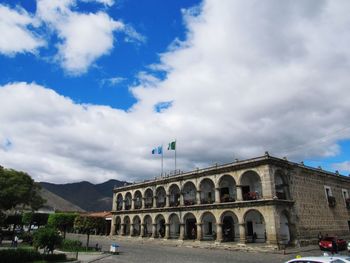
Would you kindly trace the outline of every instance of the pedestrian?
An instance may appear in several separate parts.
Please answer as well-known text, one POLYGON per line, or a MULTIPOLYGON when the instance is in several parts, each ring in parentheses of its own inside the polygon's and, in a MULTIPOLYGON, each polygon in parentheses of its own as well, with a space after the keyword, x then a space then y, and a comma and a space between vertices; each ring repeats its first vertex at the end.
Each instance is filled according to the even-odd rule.
POLYGON ((321 232, 319 232, 318 235, 318 241, 320 242, 323 238, 323 236, 321 232))
POLYGON ((196 235, 195 229, 193 226, 191 233, 193 239, 195 239, 195 233, 196 235))
POLYGON ((338 248, 336 240, 337 242, 337 238, 335 238, 337 237, 333 238, 332 243, 332 250, 331 251, 332 255, 335 254, 339 253, 338 252, 338 248))
POLYGON ((13 245, 15 247, 17 247, 18 243, 18 236, 16 235, 14 236, 13 245))

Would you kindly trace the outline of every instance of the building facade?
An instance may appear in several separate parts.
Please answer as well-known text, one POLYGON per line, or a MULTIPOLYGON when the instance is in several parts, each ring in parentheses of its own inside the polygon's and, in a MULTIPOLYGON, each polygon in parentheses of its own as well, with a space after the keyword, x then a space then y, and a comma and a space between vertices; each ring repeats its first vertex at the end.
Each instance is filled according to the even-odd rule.
POLYGON ((111 235, 118 235, 148 238, 212 240, 217 242, 266 243, 271 245, 305 243, 314 242, 317 238, 318 233, 345 237, 350 235, 349 229, 350 223, 350 178, 333 173, 269 156, 267 152, 264 156, 232 163, 154 179, 121 187, 114 189, 113 200, 111 235))

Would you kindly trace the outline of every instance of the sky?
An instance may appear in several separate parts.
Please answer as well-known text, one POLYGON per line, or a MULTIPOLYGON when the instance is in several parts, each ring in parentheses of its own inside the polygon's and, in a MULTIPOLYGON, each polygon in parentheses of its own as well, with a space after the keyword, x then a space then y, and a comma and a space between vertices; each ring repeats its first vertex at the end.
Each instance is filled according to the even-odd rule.
POLYGON ((185 171, 264 155, 265 151, 272 155, 331 171, 337 170, 346 177, 350 172, 350 76, 349 72, 350 60, 350 2, 346 0, 333 1, 319 0, 290 1, 266 0, 70 0, 0 0, 0 166, 28 172, 36 181, 63 183, 83 181, 98 183, 111 179, 137 181, 153 178, 161 173, 161 154, 152 154, 152 149, 163 145, 163 171, 167 173, 175 169, 175 151, 167 150, 168 143, 176 140, 176 168, 185 171))

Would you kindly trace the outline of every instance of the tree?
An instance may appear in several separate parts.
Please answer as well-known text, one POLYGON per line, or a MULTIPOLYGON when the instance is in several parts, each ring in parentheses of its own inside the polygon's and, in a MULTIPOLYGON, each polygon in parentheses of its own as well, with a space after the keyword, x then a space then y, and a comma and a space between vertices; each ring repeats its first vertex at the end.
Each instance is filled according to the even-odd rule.
POLYGON ((86 246, 88 249, 90 235, 92 231, 98 231, 105 228, 105 219, 101 217, 96 217, 84 215, 80 215, 75 218, 74 224, 74 228, 78 229, 81 233, 86 233, 87 235, 87 239, 86 246))
POLYGON ((45 213, 39 213, 27 212, 22 214, 22 224, 28 226, 28 232, 30 232, 32 224, 39 227, 47 224, 49 215, 45 213))
POLYGON ((53 227, 63 232, 63 238, 65 239, 66 234, 67 230, 71 229, 73 227, 75 218, 77 217, 77 214, 75 213, 57 213, 53 214, 50 214, 48 220, 48 224, 53 227))
POLYGON ((28 206, 35 210, 39 209, 46 202, 40 195, 40 185, 34 182, 34 181, 27 173, 10 169, 6 169, 0 166, 0 211, 5 211, 16 207, 20 205, 24 206, 28 206))
POLYGON ((49 252, 53 253, 53 250, 62 243, 62 237, 61 237, 56 229, 49 227, 39 228, 34 234, 33 237, 33 244, 36 249, 41 248, 43 248, 49 252))

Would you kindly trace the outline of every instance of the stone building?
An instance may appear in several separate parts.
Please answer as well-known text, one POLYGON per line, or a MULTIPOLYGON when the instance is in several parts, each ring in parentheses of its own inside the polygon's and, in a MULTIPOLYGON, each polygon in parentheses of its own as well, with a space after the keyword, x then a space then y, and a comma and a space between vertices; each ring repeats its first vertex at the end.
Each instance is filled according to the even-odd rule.
POLYGON ((285 244, 307 243, 316 241, 318 233, 344 237, 349 236, 350 218, 350 201, 349 197, 350 183, 350 178, 333 173, 299 164, 270 156, 266 152, 264 156, 206 168, 171 176, 162 177, 113 189, 113 200, 111 235, 118 235, 149 238, 212 240, 218 242, 237 242, 241 243, 258 242, 272 245, 285 244))

